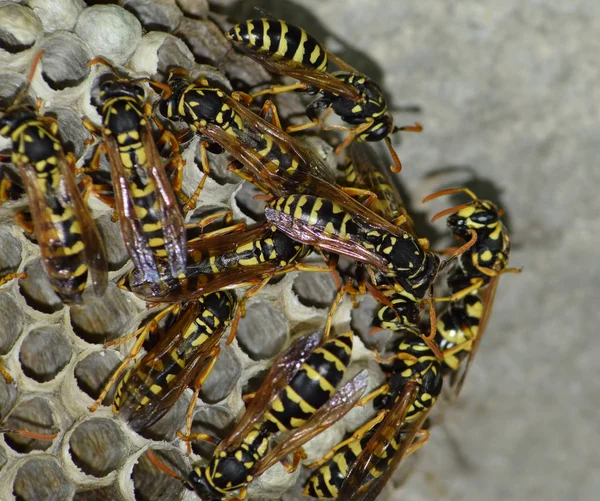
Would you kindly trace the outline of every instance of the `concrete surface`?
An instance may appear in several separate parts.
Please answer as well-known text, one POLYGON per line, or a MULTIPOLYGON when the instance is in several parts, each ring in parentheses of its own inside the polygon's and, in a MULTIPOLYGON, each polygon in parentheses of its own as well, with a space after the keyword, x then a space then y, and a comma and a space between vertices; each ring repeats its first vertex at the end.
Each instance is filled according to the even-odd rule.
POLYGON ((420 135, 405 134, 396 144, 405 167, 399 178, 410 196, 413 209, 424 215, 419 199, 442 186, 468 183, 483 197, 491 198, 504 207, 513 241, 512 265, 525 268, 521 275, 506 275, 501 280, 493 315, 484 341, 460 399, 444 413, 444 421, 421 452, 415 474, 401 490, 387 498, 415 501, 594 500, 600 496, 600 441, 598 437, 599 350, 595 329, 598 324, 600 219, 599 183, 600 77, 598 58, 600 51, 600 3, 591 1, 465 1, 457 2, 381 0, 304 0, 295 2, 256 2, 273 14, 300 25, 341 53, 350 63, 382 81, 395 107, 420 106, 420 114, 396 112, 398 123, 422 122, 426 130, 420 135))

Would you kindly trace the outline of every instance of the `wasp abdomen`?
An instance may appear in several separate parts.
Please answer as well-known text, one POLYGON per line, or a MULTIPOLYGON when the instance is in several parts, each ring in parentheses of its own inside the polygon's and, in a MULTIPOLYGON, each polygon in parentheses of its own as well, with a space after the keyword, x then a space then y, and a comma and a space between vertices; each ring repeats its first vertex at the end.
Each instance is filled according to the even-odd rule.
POLYGON ((328 63, 326 49, 313 37, 304 30, 280 20, 263 18, 259 19, 249 20, 232 27, 225 35, 228 39, 250 49, 267 54, 272 57, 294 61, 299 65, 311 67, 319 71, 326 71, 328 63))

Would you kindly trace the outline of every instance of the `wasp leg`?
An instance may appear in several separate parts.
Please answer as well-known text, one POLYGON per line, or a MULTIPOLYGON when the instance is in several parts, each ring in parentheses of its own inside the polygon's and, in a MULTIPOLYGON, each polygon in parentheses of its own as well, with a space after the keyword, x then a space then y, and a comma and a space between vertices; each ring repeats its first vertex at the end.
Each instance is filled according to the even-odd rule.
POLYGON ((2 361, 0 359, 0 373, 4 378, 7 384, 11 384, 14 380, 10 373, 9 373, 7 369, 5 369, 2 361))
POLYGON ((195 440, 200 441, 204 441, 210 443, 214 445, 218 445, 221 441, 219 439, 207 434, 201 433, 186 435, 180 432, 177 432, 177 436, 181 439, 187 442, 190 442, 195 440))
MULTIPOLYGON (((194 390, 191 400, 186 413, 186 436, 191 436, 191 432, 193 417, 193 412, 201 389, 206 379, 211 372, 217 360, 220 350, 218 346, 210 353, 211 361, 202 369, 200 373, 195 379, 192 386, 194 390)), ((187 441, 187 448, 188 456, 191 452, 191 445, 189 441, 187 441)))
POLYGON ((236 333, 240 318, 245 317, 245 305, 246 301, 256 294, 265 287, 273 275, 269 274, 268 276, 263 279, 258 283, 247 290, 241 300, 237 304, 233 322, 232 323, 231 330, 226 343, 228 345, 232 343, 236 333))
POLYGON ((262 95, 268 94, 272 95, 294 91, 298 90, 303 91, 308 89, 307 85, 298 81, 297 83, 286 85, 275 85, 263 90, 256 93, 250 94, 250 96, 253 100, 262 95))
POLYGON ((324 343, 329 337, 332 328, 334 315, 342 300, 346 293, 352 291, 356 292, 356 291, 352 283, 349 280, 344 286, 340 288, 336 296, 328 313, 326 325, 324 329, 323 338, 324 343))
MULTIPOLYGON (((327 108, 320 118, 314 117, 311 121, 306 123, 288 126, 285 131, 287 133, 292 133, 304 131, 314 127, 318 127, 322 130, 331 130, 325 124, 326 120, 333 111, 331 108, 327 108)), ((344 130, 351 130, 349 129, 344 127, 344 130)))
POLYGON ((306 460, 307 456, 303 448, 298 449, 300 450, 294 451, 292 461, 291 463, 285 458, 281 460, 281 464, 286 470, 288 474, 294 473, 300 465, 301 461, 306 460))
POLYGON ((188 212, 196 207, 196 203, 198 199, 211 172, 208 158, 207 147, 207 143, 201 140, 200 145, 201 163, 202 169, 204 174, 200 182, 197 187, 193 193, 189 198, 187 203, 184 205, 183 210, 184 213, 188 212))
POLYGON ((93 404, 89 408, 90 412, 94 412, 101 405, 107 394, 131 361, 135 360, 147 338, 158 331, 158 324, 164 317, 173 312, 177 312, 180 308, 180 304, 175 304, 158 313, 147 325, 137 330, 133 333, 117 340, 105 344, 105 348, 119 344, 133 338, 137 338, 136 342, 121 364, 117 368, 113 373, 105 385, 102 391, 93 404))
POLYGON ((376 416, 356 430, 351 436, 336 445, 332 448, 319 460, 304 465, 306 468, 311 469, 319 467, 328 461, 338 451, 349 444, 353 442, 361 440, 363 436, 383 420, 386 411, 380 411, 376 416))

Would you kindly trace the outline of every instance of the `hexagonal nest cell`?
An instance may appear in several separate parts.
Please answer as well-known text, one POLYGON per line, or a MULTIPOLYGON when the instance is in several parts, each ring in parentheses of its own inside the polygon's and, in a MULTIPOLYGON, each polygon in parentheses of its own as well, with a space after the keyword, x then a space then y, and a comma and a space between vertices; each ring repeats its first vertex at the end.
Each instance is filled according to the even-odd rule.
MULTIPOLYGON (((14 223, 11 215, 27 207, 24 194, 19 200, 8 200, 0 210, 0 276, 17 271, 27 273, 27 277, 4 284, 0 293, 0 351, 4 368, 14 380, 10 385, 0 377, 0 419, 8 427, 50 436, 47 440, 6 433, 0 441, 0 491, 2 500, 115 500, 140 501, 193 499, 181 481, 158 470, 145 451, 152 449, 184 477, 213 447, 193 442, 191 458, 176 433, 184 430, 192 392, 188 389, 161 421, 137 434, 110 409, 114 386, 95 414, 88 410, 133 344, 133 340, 105 349, 104 345, 136 330, 148 305, 116 285, 131 267, 112 208, 91 196, 87 201, 107 249, 110 283, 102 298, 86 293, 83 306, 64 306, 49 283, 35 239, 14 223)), ((95 148, 81 120, 85 116, 97 124, 99 117, 90 100, 100 69, 86 65, 91 58, 101 55, 144 76, 163 77, 170 66, 181 65, 207 76, 222 87, 247 90, 268 80, 269 76, 256 62, 232 51, 222 32, 223 16, 209 17, 207 2, 124 1, 122 6, 76 0, 54 0, 52 9, 43 1, 0 3, 0 82, 17 82, 8 90, 11 97, 29 72, 34 55, 44 49, 39 71, 33 77, 29 95, 41 98, 42 111, 57 120, 67 149, 79 159, 76 167, 86 168, 95 148)), ((228 347, 222 339, 220 354, 203 386, 191 418, 193 432, 207 432, 222 438, 230 431, 243 406, 241 391, 259 383, 273 360, 293 336, 322 326, 337 289, 329 274, 296 274, 275 280, 248 303, 245 317, 240 320, 236 341, 228 347)), ((193 216, 209 209, 232 207, 234 222, 262 219, 264 202, 255 198, 257 191, 228 170, 226 156, 209 153, 212 171, 193 216)), ((190 196, 202 177, 197 140, 182 143, 185 164, 183 191, 190 196)), ((263 499, 258 486, 249 499, 263 499)), ((8 172, 9 164, 0 164, 0 173, 8 172)))

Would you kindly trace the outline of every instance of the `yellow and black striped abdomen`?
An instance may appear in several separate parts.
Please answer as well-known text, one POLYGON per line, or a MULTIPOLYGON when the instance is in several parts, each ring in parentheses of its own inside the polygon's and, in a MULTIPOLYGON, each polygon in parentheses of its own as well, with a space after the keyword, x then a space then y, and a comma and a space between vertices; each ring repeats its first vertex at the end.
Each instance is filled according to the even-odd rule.
POLYGON ((349 468, 359 456, 372 433, 364 434, 363 439, 357 439, 352 441, 338 451, 324 464, 311 474, 307 482, 302 494, 320 499, 325 499, 336 498, 341 487, 347 476, 349 468))
POLYGON ((479 327, 484 311, 484 306, 477 293, 472 293, 457 301, 449 303, 443 313, 438 316, 436 342, 444 353, 444 358, 441 370, 445 373, 458 370, 462 362, 469 355, 472 345, 470 341, 477 339, 479 327), (462 345, 464 349, 459 349, 462 345))
POLYGON ((440 362, 432 350, 423 340, 412 334, 404 334, 399 340, 396 350, 399 356, 385 369, 392 374, 388 379, 389 390, 374 400, 374 408, 379 409, 390 409, 402 394, 407 384, 411 380, 417 381, 417 395, 407 411, 405 418, 407 422, 414 420, 424 411, 432 407, 441 392, 443 382, 440 362))
MULTIPOLYGON (((182 326, 178 320, 182 315, 173 317, 170 323, 158 344, 129 371, 118 386, 113 403, 114 413, 119 412, 122 418, 128 421, 131 427, 136 430, 150 426, 157 421, 166 413, 194 376, 195 371, 188 371, 182 378, 180 374, 193 364, 204 367, 204 357, 211 356, 203 347, 212 336, 220 336, 228 325, 233 315, 236 302, 235 295, 228 292, 220 291, 201 296, 197 301, 197 310, 193 319, 188 325, 182 326), (170 350, 163 349, 173 336, 179 336, 178 342, 173 345, 170 350), (184 328, 181 332, 172 332, 172 327, 184 328), (161 402, 162 398, 168 398, 168 402, 161 402), (154 357, 154 353, 161 354, 154 357)), ((190 305, 183 309, 184 313, 190 305)))
POLYGON ((272 432, 291 430, 300 426, 317 410, 330 399, 342 379, 349 364, 353 345, 353 332, 348 332, 324 344, 315 350, 304 363, 288 385, 274 402, 270 410, 265 413, 265 427, 272 432))
MULTIPOLYGON (((169 255, 165 248, 164 233, 161 214, 161 201, 158 188, 149 171, 154 167, 149 164, 149 158, 142 140, 142 128, 149 126, 147 120, 140 109, 136 100, 131 97, 119 97, 108 100, 103 106, 104 120, 103 133, 112 137, 118 149, 119 163, 123 170, 121 174, 117 169, 112 174, 114 182, 119 184, 115 188, 123 191, 121 195, 123 199, 129 198, 133 207, 133 213, 123 216, 137 219, 145 240, 155 256, 159 258, 165 258, 169 255), (119 179, 121 175, 125 177, 126 188, 120 185, 119 179)), ((111 169, 115 170, 115 165, 111 164, 111 169)), ((124 202, 126 208, 130 203, 124 202)), ((136 253, 135 248, 130 251, 136 253)))
POLYGON ((226 37, 230 40, 241 45, 244 49, 266 54, 274 58, 292 61, 301 66, 306 66, 325 73, 327 69, 327 51, 318 41, 304 30, 280 20, 263 18, 246 21, 234 26, 226 33, 226 37))
MULTIPOLYGON (((266 212, 267 218, 271 220, 269 214, 280 213, 290 218, 297 223, 301 223, 315 231, 322 232, 343 240, 352 239, 360 239, 365 232, 352 216, 338 205, 324 198, 307 195, 291 195, 276 200, 266 212)), ((275 216, 272 221, 276 226, 278 221, 275 216)))
MULTIPOLYGON (((371 430, 358 439, 353 440, 337 451, 328 461, 311 474, 304 487, 303 494, 309 496, 319 499, 326 499, 337 498, 340 489, 348 474, 349 469, 357 459, 372 436, 375 430, 371 430)), ((378 470, 384 468, 387 463, 386 459, 388 459, 394 455, 389 453, 391 447, 394 451, 397 447, 397 441, 393 438, 387 445, 383 452, 383 457, 379 458, 377 465, 378 470)), ((367 476, 365 483, 369 481, 367 476)), ((376 476, 378 471, 374 470, 376 476)), ((372 474, 370 478, 374 478, 372 474)))
POLYGON ((228 493, 248 484, 259 462, 268 452, 269 437, 265 430, 253 429, 245 438, 242 444, 237 448, 222 455, 215 455, 208 465, 195 468, 189 476, 189 482, 201 499, 220 500, 226 499, 228 493))
POLYGON ((71 193, 60 171, 59 162, 65 162, 62 146, 56 137, 43 127, 42 122, 35 120, 27 123, 15 131, 12 136, 14 147, 12 159, 22 170, 26 190, 33 214, 33 222, 36 238, 40 246, 45 267, 53 288, 63 302, 78 302, 87 282, 88 270, 82 233, 83 229, 75 213, 73 197, 79 194, 71 193), (26 173, 31 171, 33 176, 26 173))
POLYGON ((401 293, 393 292, 385 295, 394 308, 386 304, 382 305, 377 311, 372 323, 376 327, 380 328, 384 330, 417 332, 420 312, 420 307, 413 299, 401 293))

